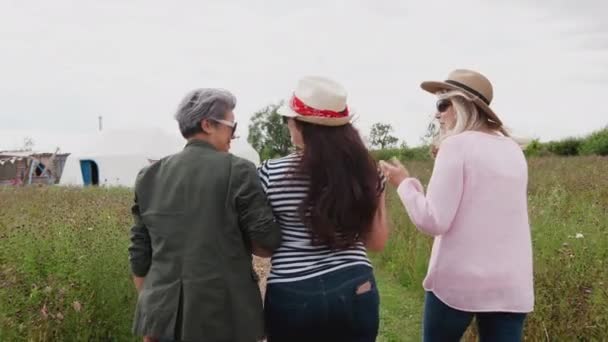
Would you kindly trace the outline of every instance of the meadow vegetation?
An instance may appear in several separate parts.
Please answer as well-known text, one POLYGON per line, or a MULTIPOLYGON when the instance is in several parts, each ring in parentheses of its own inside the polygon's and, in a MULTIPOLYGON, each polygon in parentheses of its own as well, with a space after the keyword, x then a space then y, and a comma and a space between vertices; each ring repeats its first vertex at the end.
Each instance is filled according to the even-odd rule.
MULTIPOLYGON (((136 296, 130 280, 127 250, 131 219, 129 210, 132 197, 130 189, 42 187, 0 188, 0 341, 137 341, 129 333, 136 296)), ((536 308, 529 318, 525 329, 526 341, 600 341, 608 339, 608 158, 599 156, 565 157, 530 158, 529 204, 535 259, 536 308)), ((388 203, 392 228, 390 240, 385 251, 373 256, 382 298, 381 341, 418 341, 420 336, 423 292, 420 285, 425 274, 432 239, 416 232, 395 194, 391 189, 388 203)), ((405 161, 413 174, 428 182, 432 167, 432 161, 405 161)), ((467 334, 467 340, 473 340, 473 330, 467 334)))

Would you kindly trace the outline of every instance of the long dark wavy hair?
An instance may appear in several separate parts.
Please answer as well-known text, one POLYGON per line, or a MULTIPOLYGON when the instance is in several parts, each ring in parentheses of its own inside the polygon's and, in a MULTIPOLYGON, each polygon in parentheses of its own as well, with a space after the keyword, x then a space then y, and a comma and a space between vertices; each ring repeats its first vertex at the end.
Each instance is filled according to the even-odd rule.
POLYGON ((300 129, 305 147, 302 152, 302 156, 297 173, 308 178, 310 183, 307 195, 298 208, 303 222, 310 228, 314 245, 326 245, 333 249, 344 249, 352 246, 358 241, 364 241, 370 232, 375 214, 379 204, 380 180, 376 163, 369 153, 356 129, 351 124, 335 127, 316 125, 295 120, 296 126, 300 129))

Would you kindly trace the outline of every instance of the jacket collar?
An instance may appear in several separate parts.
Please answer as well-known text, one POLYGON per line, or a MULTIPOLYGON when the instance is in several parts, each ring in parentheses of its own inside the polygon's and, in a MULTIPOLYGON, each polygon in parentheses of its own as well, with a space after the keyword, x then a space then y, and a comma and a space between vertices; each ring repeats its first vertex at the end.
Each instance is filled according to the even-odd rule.
POLYGON ((211 144, 205 141, 198 139, 192 139, 188 141, 185 147, 185 148, 192 147, 203 148, 207 149, 211 149, 215 151, 217 151, 217 149, 211 144))

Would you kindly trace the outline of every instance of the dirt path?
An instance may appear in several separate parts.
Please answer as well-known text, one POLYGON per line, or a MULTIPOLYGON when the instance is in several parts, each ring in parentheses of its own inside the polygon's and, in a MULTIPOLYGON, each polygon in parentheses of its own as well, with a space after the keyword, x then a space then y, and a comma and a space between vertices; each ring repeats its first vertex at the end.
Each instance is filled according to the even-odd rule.
POLYGON ((266 286, 266 279, 268 275, 270 268, 270 258, 265 259, 254 256, 254 260, 253 263, 255 272, 257 273, 260 279, 259 284, 260 289, 263 299, 266 286))

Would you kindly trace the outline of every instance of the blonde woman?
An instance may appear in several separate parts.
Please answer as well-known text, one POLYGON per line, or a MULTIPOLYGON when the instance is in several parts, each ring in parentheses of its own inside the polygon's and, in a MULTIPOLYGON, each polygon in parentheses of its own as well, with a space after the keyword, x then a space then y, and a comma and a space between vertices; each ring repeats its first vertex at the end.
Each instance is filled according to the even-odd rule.
POLYGON ((420 231, 435 237, 427 274, 423 284, 426 291, 424 319, 424 341, 458 341, 475 316, 481 341, 521 341, 526 314, 532 311, 534 301, 531 239, 527 210, 527 164, 520 146, 510 137, 496 113, 489 107, 493 94, 492 84, 481 74, 468 70, 455 70, 445 82, 423 82, 421 88, 438 96, 437 113, 442 133, 439 139, 439 148, 432 176, 425 195, 421 182, 410 176, 408 170, 397 162, 382 162, 383 169, 391 184, 396 187, 400 198, 410 218, 420 231))

